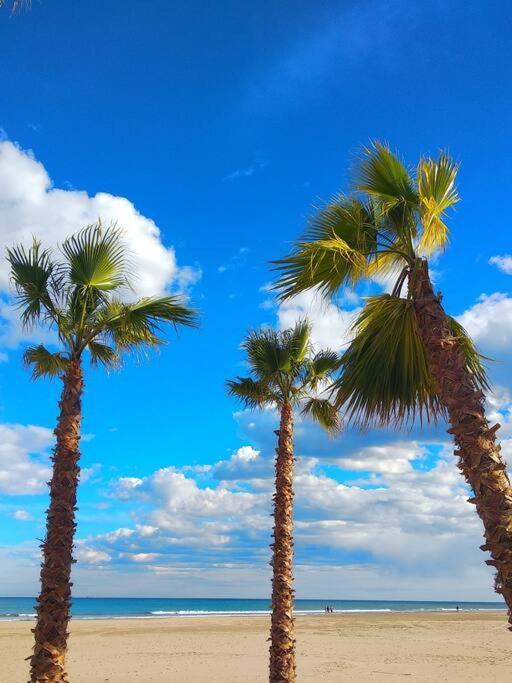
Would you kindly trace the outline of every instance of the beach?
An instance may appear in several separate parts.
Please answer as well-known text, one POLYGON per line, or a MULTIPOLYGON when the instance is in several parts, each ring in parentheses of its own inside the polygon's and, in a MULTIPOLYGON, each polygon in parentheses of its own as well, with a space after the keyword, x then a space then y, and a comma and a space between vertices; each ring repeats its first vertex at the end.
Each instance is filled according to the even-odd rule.
MULTIPOLYGON (((512 634, 507 630, 504 612, 454 613, 370 613, 297 616, 297 672, 299 681, 402 681, 406 678, 417 681, 512 681, 512 634)), ((154 683, 165 681, 227 683, 262 682, 267 681, 268 617, 257 616, 227 617, 180 617, 156 619, 127 619, 75 620, 71 623, 68 668, 72 683, 128 683, 139 681, 154 683)), ((0 622, 0 651, 3 655, 1 682, 22 683, 27 680, 27 658, 32 644, 31 621, 0 622)))

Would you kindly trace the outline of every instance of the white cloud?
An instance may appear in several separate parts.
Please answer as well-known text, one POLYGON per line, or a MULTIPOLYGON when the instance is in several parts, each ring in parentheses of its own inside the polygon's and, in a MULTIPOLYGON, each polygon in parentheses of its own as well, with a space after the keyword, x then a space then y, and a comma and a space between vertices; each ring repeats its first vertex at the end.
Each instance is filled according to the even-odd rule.
POLYGON ((27 343, 38 343, 53 345, 58 344, 58 338, 55 332, 41 326, 35 326, 31 328, 27 328, 23 327, 17 307, 0 298, 0 346, 8 349, 17 347, 20 342, 27 343))
POLYGON ((75 553, 77 561, 82 564, 91 565, 100 565, 111 561, 111 556, 106 552, 87 547, 81 544, 77 544, 76 552, 75 553))
POLYGON ((483 348, 492 351, 510 351, 510 340, 512 336, 512 298, 504 293, 497 292, 489 295, 483 294, 479 297, 478 302, 458 316, 459 322, 463 325, 475 342, 483 348))
MULTIPOLYGON (((142 215, 128 199, 103 192, 90 196, 85 191, 61 189, 54 186, 43 164, 36 160, 32 152, 22 150, 11 141, 3 140, 0 144, 0 223, 3 227, 0 237, 0 250, 19 242, 29 245, 34 235, 46 246, 54 248, 68 236, 85 226, 101 218, 104 223, 116 222, 123 229, 125 242, 136 261, 136 276, 133 283, 135 294, 141 296, 164 293, 170 286, 187 287, 199 278, 199 270, 187 266, 182 268, 178 267, 173 247, 164 245, 159 227, 149 218, 142 215)), ((9 286, 9 272, 7 263, 4 258, 0 263, 0 289, 7 293, 9 286)), ((12 330, 2 334, 10 345, 21 335, 12 330)), ((4 309, 1 316, 10 320, 13 316, 4 309)))
POLYGON ((339 351, 349 343, 351 338, 351 333, 350 329, 361 308, 347 310, 339 308, 335 304, 328 302, 315 290, 308 290, 280 304, 277 311, 278 325, 281 330, 291 327, 300 319, 308 318, 312 326, 312 342, 316 348, 329 348, 339 351))
POLYGON ((32 518, 29 512, 25 510, 21 509, 14 511, 12 515, 13 518, 20 521, 28 521, 32 520, 32 518))
MULTIPOLYGON (((492 572, 482 563, 486 556, 478 550, 483 532, 473 506, 467 503, 468 493, 448 447, 433 452, 417 441, 396 441, 392 443, 358 447, 338 458, 328 458, 326 471, 320 459, 298 457, 295 475, 295 539, 297 587, 300 597, 328 595, 344 576, 349 594, 363 597, 492 599, 492 572), (338 467, 351 471, 362 478, 352 482, 338 467), (467 584, 454 582, 453 576, 467 578, 467 584), (425 581, 424 593, 413 590, 425 581)), ((78 594, 90 592, 98 584, 100 594, 133 594, 134 572, 143 574, 144 594, 164 595, 171 588, 190 594, 261 596, 267 584, 273 484, 273 450, 264 453, 247 444, 236 450, 228 459, 185 472, 174 468, 163 468, 146 477, 121 478, 111 494, 126 502, 134 523, 77 542, 78 564, 73 574, 78 594)), ((505 399, 497 398, 498 406, 503 409, 505 399)))
POLYGON ((0 424, 0 492, 8 495, 35 494, 45 491, 45 485, 51 476, 51 472, 48 462, 47 450, 53 442, 53 433, 50 429, 33 425, 5 424, 0 424))
POLYGON ((512 255, 499 255, 493 256, 489 259, 489 263, 498 267, 503 272, 508 274, 512 274, 512 255))
MULTIPOLYGON (((403 580, 413 587, 412 576, 438 577, 429 583, 433 592, 430 597, 441 597, 455 572, 473 572, 473 581, 482 596, 491 598, 491 572, 482 566, 485 556, 478 550, 482 533, 474 508, 467 502, 468 492, 447 447, 436 457, 421 443, 414 441, 398 441, 393 443, 359 448, 339 460, 329 459, 330 465, 365 474, 359 482, 340 482, 322 470, 318 458, 298 458, 295 477, 295 543, 298 584, 303 591, 320 595, 325 581, 330 584, 342 565, 347 575, 356 570, 352 557, 367 556, 357 570, 368 576, 384 576, 387 595, 403 596, 400 590, 403 580), (307 577, 314 577, 315 584, 307 586, 307 577)), ((219 592, 231 590, 229 581, 236 580, 238 586, 249 585, 249 579, 268 577, 267 565, 272 521, 273 459, 250 446, 241 446, 230 458, 203 469, 199 476, 208 480, 200 484, 194 478, 197 472, 186 474, 173 468, 160 469, 146 478, 120 479, 118 495, 130 503, 135 524, 83 541, 86 547, 106 553, 111 559, 109 571, 123 572, 123 566, 152 575, 149 581, 173 577, 187 587, 200 577, 213 582, 219 592)), ((378 597, 359 584, 360 596, 378 597)))
POLYGON ((356 451, 348 457, 342 458, 338 461, 340 466, 352 471, 369 471, 380 473, 398 474, 408 472, 412 470, 411 461, 419 459, 423 457, 425 453, 425 448, 416 442, 395 442, 390 444, 364 447, 356 451))
POLYGON ((263 458, 260 452, 251 446, 243 446, 236 450, 228 460, 222 460, 216 463, 209 471, 210 475, 220 481, 225 482, 231 482, 249 479, 253 482, 257 479, 264 479, 270 477, 272 473, 272 462, 267 458, 263 458))

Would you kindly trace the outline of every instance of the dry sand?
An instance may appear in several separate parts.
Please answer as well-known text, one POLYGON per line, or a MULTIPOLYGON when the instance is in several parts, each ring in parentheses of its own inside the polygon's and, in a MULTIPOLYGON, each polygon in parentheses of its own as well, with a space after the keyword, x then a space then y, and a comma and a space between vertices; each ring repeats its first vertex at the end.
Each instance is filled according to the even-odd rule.
MULTIPOLYGON (((504 613, 487 613, 359 614, 322 615, 297 618, 298 681, 458 681, 471 682, 512 681, 512 634, 506 630, 504 613)), ((127 683, 142 681, 146 683, 180 682, 245 683, 267 680, 267 641, 268 619, 263 617, 213 617, 133 620, 72 621, 68 663, 71 683, 127 683)), ((25 659, 31 648, 31 622, 5 622, 0 624, 0 682, 5 683, 22 683, 27 680, 25 659)))

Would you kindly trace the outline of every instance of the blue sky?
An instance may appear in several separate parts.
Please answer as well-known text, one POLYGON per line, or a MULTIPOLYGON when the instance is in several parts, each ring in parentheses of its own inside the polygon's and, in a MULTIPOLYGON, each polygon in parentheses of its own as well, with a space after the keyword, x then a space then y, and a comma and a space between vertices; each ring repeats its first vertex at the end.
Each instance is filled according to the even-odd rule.
MULTIPOLYGON (((201 311, 201 329, 169 336, 169 345, 142 364, 128 361, 120 374, 88 371, 84 403, 83 484, 80 492, 78 594, 138 594, 142 575, 145 595, 197 594, 200 576, 204 594, 263 596, 268 592, 266 563, 274 415, 246 415, 224 393, 224 380, 244 371, 239 344, 247 328, 266 323, 285 327, 305 312, 313 319, 316 344, 340 347, 359 298, 345 294, 336 307, 306 296, 278 308, 265 288, 272 277, 267 261, 285 254, 303 229, 312 206, 347 185, 358 147, 373 137, 391 142, 412 165, 420 154, 447 148, 461 163, 459 186, 462 199, 451 219, 451 247, 432 265, 448 311, 461 319, 485 352, 497 359, 490 370, 497 389, 488 409, 504 423, 503 438, 509 438, 512 378, 509 335, 512 330, 512 251, 506 204, 510 174, 507 141, 511 136, 509 27, 512 11, 507 2, 333 2, 183 3, 125 1, 73 3, 43 0, 26 13, 0 12, 2 55, 0 99, 0 241, 3 246, 35 233, 51 245, 95 217, 118 218, 141 261, 140 291, 182 290, 201 311)), ((331 442, 309 424, 298 425, 297 586, 301 597, 492 598, 490 575, 478 550, 480 529, 465 498, 442 426, 430 432, 347 434, 331 442)), ((0 269, 0 424, 4 445, 0 447, 0 577, 9 594, 32 594, 37 584, 36 537, 41 537, 49 450, 59 388, 56 383, 32 382, 19 360, 28 336, 14 322, 4 264, 0 269)))

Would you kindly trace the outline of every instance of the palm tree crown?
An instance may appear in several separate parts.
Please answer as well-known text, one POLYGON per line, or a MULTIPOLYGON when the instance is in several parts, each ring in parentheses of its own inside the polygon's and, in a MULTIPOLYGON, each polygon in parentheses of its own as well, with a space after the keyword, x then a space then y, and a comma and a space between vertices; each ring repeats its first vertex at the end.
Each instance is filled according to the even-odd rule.
POLYGON ((340 364, 340 359, 335 352, 328 350, 313 353, 311 341, 311 328, 308 322, 300 321, 291 329, 284 331, 275 331, 271 329, 250 332, 243 344, 251 371, 251 376, 228 381, 228 393, 238 398, 249 408, 260 408, 270 406, 281 408, 286 403, 293 407, 302 406, 302 413, 309 416, 329 431, 334 432, 339 429, 339 415, 333 404, 327 399, 319 397, 321 393, 330 383, 340 364))
POLYGON ((87 349, 92 365, 100 363, 108 368, 118 365, 123 351, 136 351, 144 347, 155 347, 164 341, 159 335, 162 323, 191 326, 195 324, 195 314, 178 296, 145 297, 133 303, 125 303, 121 296, 129 291, 131 268, 120 230, 113 226, 105 230, 99 221, 65 240, 60 249, 62 258, 57 260, 35 240, 29 250, 19 245, 8 250, 12 281, 15 288, 22 321, 25 326, 41 322, 56 330, 63 351, 51 352, 42 345, 30 347, 24 353, 25 364, 33 366, 34 377, 60 375, 70 361, 79 361, 87 349))
MULTIPOLYGON (((391 292, 368 298, 364 309, 353 325, 354 339, 343 356, 343 373, 337 384, 338 392, 337 405, 345 404, 348 416, 363 426, 373 420, 383 423, 410 421, 416 416, 434 419, 444 411, 438 396, 415 319, 411 285, 424 257, 444 248, 449 237, 444 214, 459 201, 455 181, 458 167, 447 154, 441 153, 437 160, 422 157, 414 173, 407 169, 397 155, 384 145, 377 143, 364 149, 355 177, 355 191, 351 196, 339 195, 313 217, 305 237, 296 246, 291 255, 275 262, 280 275, 276 286, 282 298, 288 298, 313 287, 328 297, 344 286, 353 286, 364 279, 384 277, 393 283, 391 292)), ((487 380, 480 356, 462 327, 452 318, 448 318, 453 335, 458 338, 469 369, 479 387, 485 387, 487 380)))

